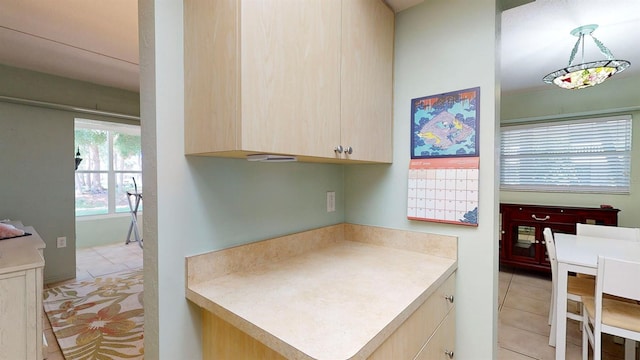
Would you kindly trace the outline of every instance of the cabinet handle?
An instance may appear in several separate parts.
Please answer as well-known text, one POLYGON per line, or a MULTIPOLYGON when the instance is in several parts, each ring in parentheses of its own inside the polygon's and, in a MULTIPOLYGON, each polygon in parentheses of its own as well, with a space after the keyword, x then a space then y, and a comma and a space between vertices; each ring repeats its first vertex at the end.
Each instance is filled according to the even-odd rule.
POLYGON ((448 295, 444 297, 446 298, 445 299, 451 303, 455 302, 454 301, 454 295, 448 295))
POLYGON ((344 151, 347 154, 352 154, 353 152, 353 148, 351 146, 347 146, 344 151))
POLYGON ((340 145, 334 148, 334 152, 341 153, 343 152, 343 147, 340 145))
POLYGON ((453 359, 454 355, 454 352, 449 350, 444 349, 446 350, 444 351, 445 355, 447 355, 449 359, 453 359))
POLYGON ((550 219, 550 217, 551 216, 547 215, 543 218, 539 218, 534 214, 532 214, 532 218, 539 221, 545 221, 550 219))

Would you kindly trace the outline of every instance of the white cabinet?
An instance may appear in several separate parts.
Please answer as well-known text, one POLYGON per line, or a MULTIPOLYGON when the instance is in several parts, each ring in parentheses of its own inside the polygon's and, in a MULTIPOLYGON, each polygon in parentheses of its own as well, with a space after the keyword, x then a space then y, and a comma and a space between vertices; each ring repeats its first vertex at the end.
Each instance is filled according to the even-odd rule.
POLYGON ((185 0, 185 154, 233 157, 244 157, 249 154, 262 153, 297 155, 300 160, 337 162, 348 161, 391 162, 392 136, 392 81, 394 14, 381 0, 319 0, 297 1, 275 0, 185 0), (341 153, 334 150, 340 147, 344 149, 341 153))
POLYGON ((0 360, 31 359, 43 359, 43 309, 42 304, 43 274, 44 260, 40 252, 45 244, 39 245, 40 239, 37 235, 0 241, 0 350, 0 360))

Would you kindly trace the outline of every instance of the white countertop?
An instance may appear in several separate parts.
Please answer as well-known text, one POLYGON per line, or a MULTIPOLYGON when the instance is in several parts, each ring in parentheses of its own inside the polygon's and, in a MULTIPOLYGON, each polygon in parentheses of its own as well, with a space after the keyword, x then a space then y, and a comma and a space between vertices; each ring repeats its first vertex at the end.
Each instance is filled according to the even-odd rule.
POLYGON ((236 271, 205 281, 188 284, 187 298, 225 320, 289 358, 324 359, 341 359, 366 358, 396 329, 456 270, 456 259, 434 256, 420 252, 350 241, 337 241, 329 246, 252 268, 236 271))
POLYGON ((0 274, 8 273, 38 267, 43 267, 45 262, 39 250, 45 248, 45 244, 33 227, 24 227, 25 231, 33 235, 14 238, 10 239, 0 240, 0 274))

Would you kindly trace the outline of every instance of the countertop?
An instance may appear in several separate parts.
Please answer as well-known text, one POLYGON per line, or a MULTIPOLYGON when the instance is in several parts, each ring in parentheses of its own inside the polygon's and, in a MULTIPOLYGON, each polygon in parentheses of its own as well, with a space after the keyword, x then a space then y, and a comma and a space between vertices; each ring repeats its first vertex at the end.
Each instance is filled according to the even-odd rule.
MULTIPOLYGON (((288 358, 309 359, 347 359, 366 358, 389 336, 457 269, 457 259, 431 255, 424 252, 404 249, 400 246, 391 247, 363 242, 339 239, 327 241, 316 248, 269 261, 260 261, 258 265, 217 274, 210 277, 188 278, 186 298, 242 330, 288 358)), ((241 251, 240 246, 233 251, 241 251)), ((211 261, 220 261, 219 257, 211 261)))
POLYGON ((14 272, 37 267, 43 267, 45 263, 40 250, 45 248, 45 243, 33 227, 28 226, 26 227, 15 225, 22 228, 33 235, 0 240, 0 274, 14 272))

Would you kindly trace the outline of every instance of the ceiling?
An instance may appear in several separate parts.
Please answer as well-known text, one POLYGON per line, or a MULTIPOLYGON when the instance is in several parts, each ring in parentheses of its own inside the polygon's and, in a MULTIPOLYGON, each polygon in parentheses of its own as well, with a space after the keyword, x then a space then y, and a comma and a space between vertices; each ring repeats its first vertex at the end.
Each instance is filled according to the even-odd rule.
MULTIPOLYGON (((133 91, 139 91, 139 74, 137 0, 58 0, 54 1, 32 0, 3 0, 0 15, 0 64, 27 69, 133 91)), ((504 93, 551 87, 540 80, 545 75, 567 65, 571 51, 577 38, 569 33, 578 26, 595 23, 600 26, 593 34, 608 47, 617 58, 631 61, 631 67, 616 77, 636 76, 640 74, 640 46, 636 45, 640 37, 640 0, 538 0, 504 11, 502 17, 501 88, 504 93)), ((592 40, 586 38, 584 61, 603 59, 592 40)), ((427 0, 386 0, 398 12, 427 0)))

